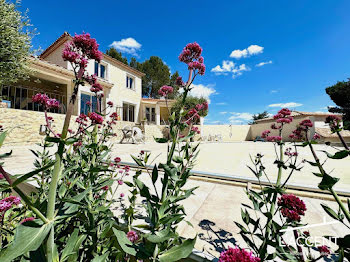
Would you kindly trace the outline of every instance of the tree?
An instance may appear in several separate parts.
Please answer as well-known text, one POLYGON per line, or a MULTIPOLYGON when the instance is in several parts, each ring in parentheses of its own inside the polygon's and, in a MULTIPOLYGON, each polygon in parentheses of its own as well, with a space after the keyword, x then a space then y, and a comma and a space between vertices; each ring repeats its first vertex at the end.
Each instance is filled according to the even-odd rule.
POLYGON ((31 41, 36 31, 31 29, 27 12, 23 14, 17 10, 18 6, 17 4, 9 3, 5 0, 0 0, 0 86, 6 84, 14 83, 21 79, 27 79, 30 71, 28 64, 28 58, 31 53, 31 41))
POLYGON ((247 124, 253 125, 251 124, 256 124, 256 121, 262 119, 268 118, 269 117, 269 113, 267 111, 263 111, 265 112, 254 114, 252 117, 252 121, 247 124))
POLYGON ((338 82, 334 85, 326 88, 326 92, 337 106, 338 107, 331 107, 330 106, 329 111, 333 113, 342 113, 343 115, 343 119, 344 129, 350 130, 350 78, 349 81, 346 81, 338 82))
POLYGON ((122 56, 122 53, 117 51, 114 47, 109 48, 111 49, 106 50, 106 54, 122 62, 127 65, 128 65, 128 60, 127 58, 122 56))
POLYGON ((140 70, 141 66, 141 65, 133 56, 130 61, 129 66, 135 69, 140 70))
POLYGON ((151 56, 150 58, 142 63, 139 70, 146 74, 145 75, 142 80, 142 92, 143 96, 155 98, 159 98, 158 91, 162 85, 169 85, 170 79, 170 71, 168 66, 164 63, 160 57, 155 56, 151 56))
POLYGON ((179 86, 176 85, 176 80, 179 76, 179 74, 177 70, 176 72, 172 74, 170 78, 170 83, 168 84, 174 88, 174 89, 173 93, 169 95, 169 99, 174 99, 178 96, 179 92, 179 86))
MULTIPOLYGON (((184 104, 184 108, 185 110, 189 110, 195 108, 197 104, 203 104, 204 102, 208 103, 207 99, 206 99, 203 97, 198 98, 198 97, 191 96, 187 96, 186 100, 184 104)), ((171 109, 171 113, 175 112, 175 114, 178 114, 180 111, 182 103, 183 95, 179 95, 176 99, 175 103, 172 105, 171 109)), ((208 112, 208 110, 205 110, 205 111, 199 114, 202 118, 203 117, 207 116, 208 112)))

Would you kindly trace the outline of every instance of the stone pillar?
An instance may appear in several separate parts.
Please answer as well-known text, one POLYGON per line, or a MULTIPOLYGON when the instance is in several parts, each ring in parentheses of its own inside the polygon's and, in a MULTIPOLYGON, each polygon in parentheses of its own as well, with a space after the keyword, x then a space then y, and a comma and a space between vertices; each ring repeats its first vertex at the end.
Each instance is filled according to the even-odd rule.
POLYGON ((202 137, 204 134, 204 117, 200 117, 200 136, 202 137))
POLYGON ((156 105, 156 110, 155 108, 156 118, 156 125, 160 125, 160 107, 157 103, 156 105))

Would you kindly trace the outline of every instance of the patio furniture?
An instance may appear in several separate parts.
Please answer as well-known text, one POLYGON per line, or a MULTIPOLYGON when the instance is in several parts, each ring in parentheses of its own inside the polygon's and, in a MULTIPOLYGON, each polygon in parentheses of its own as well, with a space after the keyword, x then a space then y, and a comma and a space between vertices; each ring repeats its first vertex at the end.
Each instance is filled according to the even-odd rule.
POLYGON ((123 137, 122 138, 119 143, 122 144, 124 140, 129 141, 131 140, 133 144, 134 143, 135 143, 133 136, 132 127, 130 126, 125 126, 121 129, 123 137))
POLYGON ((144 135, 142 131, 139 127, 133 127, 132 132, 132 137, 134 141, 143 143, 145 142, 144 139, 144 135))

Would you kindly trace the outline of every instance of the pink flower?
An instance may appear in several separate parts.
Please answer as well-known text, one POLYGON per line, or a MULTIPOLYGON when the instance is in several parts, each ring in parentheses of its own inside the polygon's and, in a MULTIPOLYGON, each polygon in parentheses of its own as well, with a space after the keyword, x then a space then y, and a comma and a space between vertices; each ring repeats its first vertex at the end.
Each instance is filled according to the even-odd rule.
POLYGON ((0 172, 0 179, 4 179, 4 177, 0 172))
POLYGON ((191 131, 195 133, 200 134, 200 131, 198 127, 192 127, 191 131))
POLYGON ((110 186, 105 185, 107 186, 103 186, 101 189, 105 191, 108 191, 109 187, 110 186))
POLYGON ((136 242, 139 238, 138 234, 134 231, 129 231, 127 234, 127 238, 132 242, 134 242, 132 243, 136 242))
POLYGON ((268 136, 271 132, 270 130, 265 130, 264 132, 263 130, 261 137, 263 138, 267 138, 268 136))
POLYGON ((100 115, 94 112, 90 113, 89 112, 89 117, 93 124, 102 124, 103 122, 103 117, 100 115))
POLYGON ((181 76, 180 76, 176 78, 176 80, 175 84, 178 86, 183 87, 185 84, 183 81, 181 76))
POLYGON ((123 185, 123 180, 118 180, 118 184, 121 185, 123 185))
POLYGON ((108 105, 111 107, 113 107, 113 102, 112 101, 108 101, 107 104, 108 105))
POLYGON ((32 102, 37 103, 42 105, 46 105, 46 102, 49 98, 46 94, 38 93, 36 94, 32 97, 32 102))
POLYGON ((24 219, 19 223, 22 224, 26 222, 32 221, 36 218, 32 217, 29 217, 24 219))
POLYGON ((329 124, 330 128, 333 133, 337 131, 340 131, 341 129, 341 118, 339 116, 335 115, 331 115, 327 116, 327 117, 325 121, 325 123, 329 124))
POLYGON ((291 148, 287 148, 284 154, 287 156, 291 156, 290 157, 294 156, 298 156, 298 153, 297 152, 293 152, 291 151, 292 149, 291 148))
MULTIPOLYGON (((103 91, 103 87, 98 83, 97 82, 91 85, 93 86, 90 88, 91 93, 92 92, 97 93, 101 91, 103 91)), ((101 93, 100 96, 102 95, 101 93)))
POLYGON ((206 68, 204 64, 197 61, 192 61, 194 62, 189 62, 188 65, 188 70, 198 70, 198 74, 203 75, 205 74, 205 70, 206 68))
POLYGON ((283 194, 278 200, 278 204, 281 208, 281 212, 282 216, 286 217, 288 221, 300 221, 301 217, 301 215, 304 215, 306 210, 307 210, 304 202, 293 194, 283 194))
POLYGON ((282 137, 280 136, 270 136, 266 137, 266 140, 269 142, 278 142, 282 141, 282 137))
POLYGON ((271 129, 278 130, 276 129, 281 129, 282 127, 282 125, 278 126, 274 123, 271 125, 271 129))
POLYGON ((321 138, 321 136, 317 133, 315 133, 313 137, 313 140, 317 140, 321 138))
POLYGON ((123 193, 121 193, 120 196, 122 198, 126 195, 123 193))
POLYGON ((46 102, 46 108, 50 109, 51 108, 58 109, 60 105, 59 101, 58 101, 55 99, 47 99, 46 102))
POLYGON ((304 127, 306 129, 313 127, 313 124, 311 120, 307 119, 304 120, 299 123, 299 126, 304 127))
POLYGON ((162 97, 165 97, 172 93, 173 93, 173 87, 169 86, 165 86, 167 85, 163 86, 158 90, 158 94, 162 97))
POLYGON ((179 59, 181 62, 188 63, 193 61, 193 59, 199 59, 200 55, 201 57, 202 49, 197 42, 193 42, 195 43, 190 43, 186 45, 179 57, 179 59))
POLYGON ((4 212, 8 210, 14 206, 18 205, 21 201, 22 200, 18 197, 14 196, 10 196, 5 198, 1 200, 0 201, 0 213, 4 212))
POLYGON ((317 247, 319 252, 320 252, 321 256, 328 256, 331 252, 331 250, 325 245, 321 245, 323 246, 319 246, 317 247))
POLYGON ((290 138, 294 140, 302 140, 304 137, 304 130, 300 128, 295 129, 297 130, 292 131, 292 134, 289 135, 290 138))
POLYGON ((120 157, 116 157, 115 159, 114 157, 114 161, 117 163, 121 162, 121 158, 120 157))
POLYGON ((260 258, 254 256, 252 252, 241 249, 238 247, 234 247, 236 248, 229 248, 225 251, 220 254, 219 262, 260 262, 260 258))

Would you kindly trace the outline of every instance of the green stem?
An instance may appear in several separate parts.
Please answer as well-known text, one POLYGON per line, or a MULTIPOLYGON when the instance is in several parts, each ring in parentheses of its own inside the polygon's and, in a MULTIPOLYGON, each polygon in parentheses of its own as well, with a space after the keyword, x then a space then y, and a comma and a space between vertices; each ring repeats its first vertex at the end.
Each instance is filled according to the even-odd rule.
MULTIPOLYGON (((349 223, 350 223, 350 215, 348 210, 346 209, 341 200, 334 189, 333 188, 329 188, 329 190, 338 204, 340 208, 343 212, 349 223)), ((317 156, 311 143, 309 143, 309 147, 315 160, 321 174, 322 174, 323 177, 326 173, 322 166, 318 157, 317 156)), ((307 142, 309 142, 308 139, 307 142)))
MULTIPOLYGON (((78 84, 75 85, 74 91, 70 100, 63 127, 61 135, 61 140, 58 145, 58 149, 55 155, 55 162, 52 177, 50 183, 48 198, 47 213, 47 218, 50 222, 54 220, 55 212, 55 206, 57 191, 58 181, 62 171, 62 158, 65 146, 64 141, 65 137, 66 138, 75 102, 78 89, 78 84)), ((47 241, 47 257, 49 262, 53 261, 54 237, 55 228, 54 229, 54 224, 51 229, 50 234, 47 241)))

